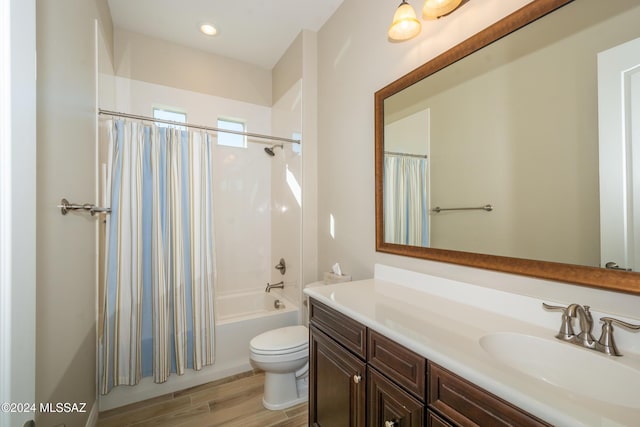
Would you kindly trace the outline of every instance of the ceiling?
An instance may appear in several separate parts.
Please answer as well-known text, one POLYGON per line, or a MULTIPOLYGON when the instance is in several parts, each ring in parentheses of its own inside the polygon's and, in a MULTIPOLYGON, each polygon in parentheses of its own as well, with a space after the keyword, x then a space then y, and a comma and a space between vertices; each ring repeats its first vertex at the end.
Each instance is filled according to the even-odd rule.
POLYGON ((271 70, 303 28, 317 32, 339 6, 343 0, 143 0, 108 0, 114 26, 173 42, 256 65, 271 70), (199 25, 207 21, 217 27, 219 33, 215 36, 206 36, 199 32, 199 25))

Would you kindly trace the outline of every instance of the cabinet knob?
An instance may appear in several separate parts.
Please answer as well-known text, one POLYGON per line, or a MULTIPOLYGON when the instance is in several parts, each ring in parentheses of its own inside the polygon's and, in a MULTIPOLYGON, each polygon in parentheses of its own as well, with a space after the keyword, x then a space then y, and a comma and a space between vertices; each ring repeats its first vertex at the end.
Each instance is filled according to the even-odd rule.
POLYGON ((359 374, 355 374, 353 377, 353 379, 354 383, 359 384, 362 378, 359 374))
POLYGON ((398 425, 397 421, 395 420, 391 420, 393 421, 385 421, 385 427, 397 427, 398 425))

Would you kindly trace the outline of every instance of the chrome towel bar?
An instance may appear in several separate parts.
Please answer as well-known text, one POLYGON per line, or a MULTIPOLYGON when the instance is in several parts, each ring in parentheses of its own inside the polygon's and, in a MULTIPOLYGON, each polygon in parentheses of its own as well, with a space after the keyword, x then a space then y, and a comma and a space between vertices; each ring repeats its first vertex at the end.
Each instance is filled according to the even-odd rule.
POLYGON ((444 211, 465 210, 484 210, 488 212, 492 211, 494 207, 490 204, 489 204, 479 207, 472 207, 450 208, 442 208, 438 207, 438 206, 430 210, 433 212, 438 213, 444 211))
POLYGON ((60 204, 56 207, 60 208, 62 215, 66 215, 69 211, 76 210, 82 210, 87 211, 93 216, 98 213, 103 213, 107 214, 111 213, 111 208, 96 207, 96 205, 87 203, 83 204, 76 204, 70 203, 66 198, 62 198, 60 204))

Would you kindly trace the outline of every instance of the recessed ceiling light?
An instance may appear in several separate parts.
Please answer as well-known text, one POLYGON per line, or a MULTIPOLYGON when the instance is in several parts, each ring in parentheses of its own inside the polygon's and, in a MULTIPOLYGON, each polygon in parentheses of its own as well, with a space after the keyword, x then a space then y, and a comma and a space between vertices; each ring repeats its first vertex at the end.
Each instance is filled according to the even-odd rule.
POLYGON ((200 25, 200 31, 204 34, 209 36, 213 36, 217 34, 217 30, 212 24, 208 23, 204 23, 200 25))

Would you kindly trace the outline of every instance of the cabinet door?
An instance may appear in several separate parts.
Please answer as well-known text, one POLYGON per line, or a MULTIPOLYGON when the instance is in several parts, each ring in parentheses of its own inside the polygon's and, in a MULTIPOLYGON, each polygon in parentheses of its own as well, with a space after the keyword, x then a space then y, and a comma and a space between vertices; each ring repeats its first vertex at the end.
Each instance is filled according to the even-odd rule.
POLYGON ((424 427, 424 404, 396 385, 373 368, 369 366, 367 380, 368 384, 369 402, 369 425, 373 427, 424 427))
POLYGON ((322 427, 365 427, 366 377, 365 363, 343 348, 313 325, 311 325, 310 352, 310 375, 309 408, 310 425, 322 427))

